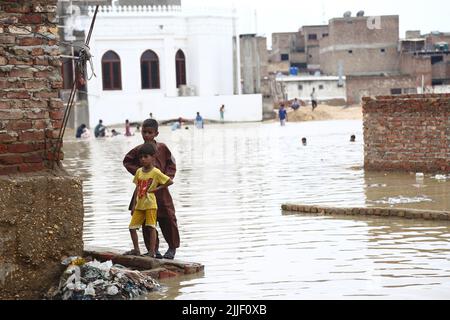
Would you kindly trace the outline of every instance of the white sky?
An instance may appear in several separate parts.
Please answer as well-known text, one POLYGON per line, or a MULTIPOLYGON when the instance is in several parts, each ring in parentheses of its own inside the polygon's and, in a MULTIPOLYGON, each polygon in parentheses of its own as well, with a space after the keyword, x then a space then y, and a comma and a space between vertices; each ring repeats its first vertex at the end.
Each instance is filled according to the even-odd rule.
POLYGON ((351 11, 354 17, 359 10, 364 10, 366 16, 389 15, 399 14, 400 18, 400 38, 404 38, 405 30, 421 30, 422 34, 434 31, 450 32, 450 0, 444 0, 315 0, 209 0, 181 0, 182 5, 189 6, 216 7, 232 8, 234 4, 240 13, 239 33, 255 33, 267 36, 269 47, 271 42, 271 33, 276 32, 291 32, 296 31, 303 25, 327 24, 328 20, 335 17, 342 17, 345 11, 351 11))

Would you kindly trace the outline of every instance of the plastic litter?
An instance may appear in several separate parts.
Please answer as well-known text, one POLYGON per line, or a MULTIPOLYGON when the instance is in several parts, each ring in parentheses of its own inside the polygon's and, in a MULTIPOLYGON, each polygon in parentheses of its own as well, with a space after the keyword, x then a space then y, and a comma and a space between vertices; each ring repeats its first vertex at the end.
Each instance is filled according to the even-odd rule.
POLYGON ((67 266, 60 279, 60 282, 57 290, 49 295, 49 299, 76 300, 123 300, 137 298, 160 288, 159 283, 149 276, 145 275, 138 271, 128 269, 121 265, 113 265, 112 261, 107 261, 102 263, 96 260, 87 263, 83 258, 77 257, 70 257, 63 260, 62 264, 67 266))

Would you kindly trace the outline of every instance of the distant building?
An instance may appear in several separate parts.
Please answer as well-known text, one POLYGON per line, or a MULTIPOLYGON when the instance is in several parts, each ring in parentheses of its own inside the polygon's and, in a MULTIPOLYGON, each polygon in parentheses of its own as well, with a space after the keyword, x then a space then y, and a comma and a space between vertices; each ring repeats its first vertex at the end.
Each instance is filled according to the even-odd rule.
POLYGON ((242 94, 262 94, 263 100, 263 110, 264 118, 269 118, 273 117, 273 101, 271 88, 273 76, 269 75, 269 63, 268 59, 267 42, 267 38, 253 34, 243 34, 239 36, 240 40, 240 60, 241 70, 240 74, 241 80, 241 88, 242 94))
MULTIPOLYGON (((142 6, 117 5, 110 7, 100 7, 90 45, 97 76, 89 81, 89 114, 91 126, 101 118, 106 123, 121 123, 126 119, 133 121, 142 121, 151 111, 158 120, 172 119, 180 117, 191 118, 199 111, 207 119, 219 119, 219 107, 224 103, 226 107, 226 121, 256 121, 262 119, 262 99, 260 94, 234 95, 238 82, 239 60, 237 56, 236 33, 236 16, 233 11, 222 9, 188 9, 177 6, 142 6)), ((90 7, 89 14, 92 18, 94 8, 90 7)))
POLYGON ((309 75, 337 77, 345 82, 347 104, 360 103, 363 96, 431 92, 447 92, 450 88, 450 33, 438 32, 422 35, 420 30, 407 31, 405 39, 399 39, 399 15, 390 15, 373 17, 365 16, 362 10, 355 17, 348 12, 341 18, 330 19, 328 25, 303 26, 296 32, 272 33, 272 48, 269 52, 269 63, 267 67, 269 78, 277 75, 277 92, 274 96, 274 100, 285 98, 286 93, 281 91, 279 78, 292 86, 297 80, 290 81, 280 75, 289 76, 295 79, 309 75))
POLYGON ((297 67, 300 73, 306 73, 313 74, 317 71, 320 71, 320 66, 319 43, 321 39, 328 36, 328 25, 317 25, 315 26, 304 26, 297 32, 275 33, 272 34, 272 49, 270 53, 270 61, 272 65, 271 69, 287 74, 290 67, 297 67))
POLYGON ((393 15, 370 17, 361 14, 355 17, 347 16, 340 18, 334 18, 329 21, 329 36, 320 41, 320 68, 324 74, 333 75, 344 74, 346 78, 347 104, 355 104, 360 103, 363 96, 415 93, 420 85, 418 75, 409 68, 409 63, 401 63, 401 57, 399 49, 399 15, 393 15))
POLYGON ((398 50, 399 34, 399 15, 393 15, 391 16, 380 16, 376 20, 372 21, 370 17, 363 17, 334 18, 329 21, 329 36, 320 40, 320 67, 324 74, 337 75, 341 64, 345 75, 358 75, 399 73, 399 54, 398 50))
POLYGON ((305 102, 311 102, 310 95, 314 88, 319 102, 334 105, 346 105, 346 92, 345 77, 340 78, 336 76, 280 76, 276 78, 277 83, 285 94, 285 100, 292 100, 296 98, 305 102))

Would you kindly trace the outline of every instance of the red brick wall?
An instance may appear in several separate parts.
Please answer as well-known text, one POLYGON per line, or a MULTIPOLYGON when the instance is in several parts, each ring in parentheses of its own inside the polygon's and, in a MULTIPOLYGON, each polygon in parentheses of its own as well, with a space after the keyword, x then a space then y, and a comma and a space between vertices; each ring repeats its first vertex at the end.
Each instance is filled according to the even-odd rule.
POLYGON ((37 0, 33 1, 21 0, 2 0, 0 4, 0 175, 9 174, 40 171, 50 167, 53 156, 53 152, 62 122, 64 106, 59 98, 59 90, 62 85, 60 70, 59 48, 57 42, 56 11, 56 0, 37 0), (32 33, 37 32, 46 35, 49 40, 32 33))
POLYGON ((450 94, 427 94, 423 95, 381 96, 373 98, 363 97, 364 140, 365 168, 371 170, 426 172, 450 172, 450 94))

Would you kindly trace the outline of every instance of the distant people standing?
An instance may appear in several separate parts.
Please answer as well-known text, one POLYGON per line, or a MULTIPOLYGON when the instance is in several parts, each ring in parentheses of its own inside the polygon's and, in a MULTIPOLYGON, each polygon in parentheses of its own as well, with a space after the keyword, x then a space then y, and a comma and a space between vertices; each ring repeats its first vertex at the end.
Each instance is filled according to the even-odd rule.
POLYGON ((317 106, 317 98, 315 90, 315 88, 313 88, 313 92, 312 90, 310 97, 311 95, 312 111, 314 111, 314 110, 317 106))
POLYGON ((220 119, 223 124, 224 122, 224 117, 225 107, 223 104, 220 108, 220 119))
POLYGON ((295 98, 291 105, 291 108, 295 111, 299 109, 300 108, 300 104, 297 98, 295 98))
POLYGON ((149 114, 149 119, 153 119, 153 115, 151 111, 149 114))
POLYGON ((103 121, 101 120, 99 120, 99 122, 95 128, 94 130, 94 134, 96 138, 101 137, 105 137, 106 132, 106 128, 103 124, 103 121))
POLYGON ((280 107, 279 112, 279 116, 280 124, 281 126, 285 126, 287 118, 287 112, 284 106, 284 104, 281 104, 280 107))
POLYGON ((132 136, 133 134, 131 132, 131 126, 128 119, 126 119, 125 126, 125 136, 132 136))
POLYGON ((81 138, 81 134, 82 135, 84 130, 86 127, 86 125, 85 124, 81 124, 77 129, 76 134, 76 138, 81 138))
POLYGON ((350 142, 355 142, 356 140, 356 136, 355 135, 351 135, 350 140, 350 142))
POLYGON ((198 129, 203 129, 203 119, 200 114, 201 113, 197 112, 197 115, 195 119, 195 124, 198 129))

